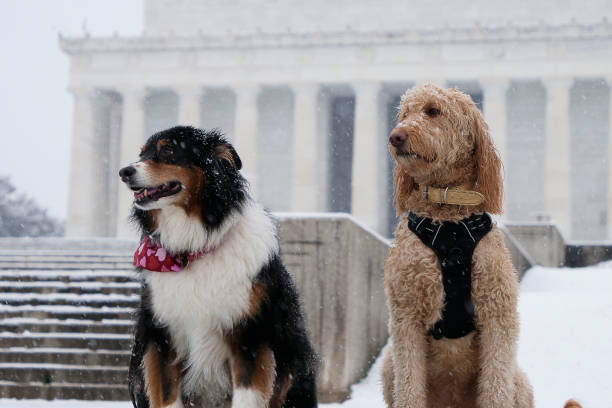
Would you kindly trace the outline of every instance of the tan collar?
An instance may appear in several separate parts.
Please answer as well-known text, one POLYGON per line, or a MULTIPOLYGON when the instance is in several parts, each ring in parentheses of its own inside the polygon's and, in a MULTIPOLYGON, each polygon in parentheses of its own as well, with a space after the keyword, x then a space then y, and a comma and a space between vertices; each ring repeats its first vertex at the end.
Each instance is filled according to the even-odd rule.
POLYGON ((465 185, 453 187, 439 188, 428 186, 419 185, 419 191, 423 193, 425 198, 430 202, 434 203, 460 205, 473 206, 481 204, 484 202, 484 196, 478 192, 470 190, 471 186, 463 184, 465 185))

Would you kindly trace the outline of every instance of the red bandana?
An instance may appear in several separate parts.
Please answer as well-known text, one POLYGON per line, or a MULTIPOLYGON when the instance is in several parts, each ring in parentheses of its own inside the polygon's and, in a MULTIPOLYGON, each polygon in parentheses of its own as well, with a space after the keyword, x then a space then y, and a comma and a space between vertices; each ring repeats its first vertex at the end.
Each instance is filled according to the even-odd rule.
POLYGON ((142 240, 138 248, 134 254, 133 264, 138 267, 151 271, 160 272, 178 272, 185 268, 188 264, 206 254, 211 252, 214 248, 206 248, 197 252, 188 253, 185 258, 178 255, 172 255, 166 251, 167 250, 157 244, 146 235, 142 240), (182 262, 186 259, 186 263, 182 262))

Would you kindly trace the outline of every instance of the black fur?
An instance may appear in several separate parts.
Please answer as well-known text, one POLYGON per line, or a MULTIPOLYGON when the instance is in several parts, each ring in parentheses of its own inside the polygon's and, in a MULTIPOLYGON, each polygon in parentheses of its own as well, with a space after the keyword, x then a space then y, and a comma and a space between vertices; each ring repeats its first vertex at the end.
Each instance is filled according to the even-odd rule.
MULTIPOLYGON (((241 358, 252 367, 258 352, 263 347, 269 347, 273 352, 276 361, 277 385, 291 375, 294 383, 287 393, 287 399, 283 407, 290 408, 308 408, 317 406, 315 376, 317 358, 307 336, 301 312, 297 290, 288 272, 277 255, 260 271, 254 280, 254 284, 264 286, 266 295, 261 304, 258 313, 246 320, 242 321, 237 329, 237 340, 240 345, 241 358)), ((244 385, 248 385, 248 373, 244 380, 244 385)))

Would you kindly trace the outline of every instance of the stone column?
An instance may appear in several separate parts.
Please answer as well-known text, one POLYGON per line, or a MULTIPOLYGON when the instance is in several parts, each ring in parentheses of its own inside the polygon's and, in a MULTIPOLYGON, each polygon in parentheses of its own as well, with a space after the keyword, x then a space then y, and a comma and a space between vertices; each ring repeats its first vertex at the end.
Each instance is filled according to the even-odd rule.
POLYGON ((257 140, 258 122, 258 111, 257 98, 259 91, 259 86, 252 84, 246 84, 235 87, 236 97, 235 125, 234 130, 234 142, 236 150, 242 161, 242 173, 250 183, 252 193, 256 196, 257 186, 258 156, 257 154, 258 146, 257 140))
POLYGON ((607 187, 607 239, 612 241, 612 75, 605 78, 610 91, 608 110, 608 124, 609 128, 608 139, 608 157, 607 170, 608 174, 607 187))
MULTIPOLYGON (((502 161, 504 173, 504 183, 507 175, 511 170, 512 164, 507 161, 508 142, 507 141, 507 109, 506 94, 509 84, 509 80, 502 78, 481 79, 480 83, 483 91, 483 115, 489 127, 491 137, 502 161)), ((504 213, 505 209, 507 200, 504 200, 504 213)))
POLYGON ((298 84, 293 87, 294 95, 293 138, 292 167, 292 202, 291 207, 293 211, 305 211, 312 212, 317 211, 318 177, 318 162, 317 158, 318 144, 318 118, 317 111, 318 84, 298 84))
POLYGON ((551 216, 552 222, 557 225, 565 239, 570 238, 571 226, 571 177, 570 168, 571 162, 570 151, 571 147, 570 130, 570 96, 569 92, 572 80, 568 78, 545 79, 547 99, 546 114, 546 142, 545 165, 545 210, 551 216))
POLYGON ((381 205, 379 190, 379 184, 380 158, 379 149, 386 147, 386 142, 379 137, 379 98, 380 84, 372 82, 362 82, 354 85, 355 95, 355 117, 352 172, 352 198, 351 202, 352 212, 355 217, 377 231, 379 230, 379 213, 384 210, 381 205))
MULTIPOLYGON (((144 88, 136 88, 128 87, 120 90, 122 97, 122 120, 120 154, 120 168, 126 166, 131 163, 138 161, 140 150, 145 141, 145 116, 144 101, 146 93, 144 88)), ((121 182, 118 189, 118 205, 117 228, 117 236, 121 238, 136 238, 137 231, 129 222, 128 218, 133 202, 133 193, 121 182)))
POLYGON ((69 185, 68 210, 66 225, 66 236, 71 238, 80 237, 92 237, 96 235, 96 221, 95 212, 97 207, 94 203, 95 198, 95 185, 94 181, 96 166, 101 165, 100 160, 101 155, 96 153, 96 145, 94 129, 94 105, 95 89, 86 87, 75 87, 68 89, 74 96, 73 120, 69 185))
POLYGON ((483 91, 483 115, 489 127, 491 136, 503 162, 506 167, 510 164, 506 161, 507 155, 507 109, 506 94, 509 84, 508 79, 486 79, 480 81, 483 91))
POLYGON ((200 104, 203 93, 201 88, 197 86, 181 86, 174 88, 179 98, 178 121, 180 125, 199 127, 201 126, 200 111, 200 104))

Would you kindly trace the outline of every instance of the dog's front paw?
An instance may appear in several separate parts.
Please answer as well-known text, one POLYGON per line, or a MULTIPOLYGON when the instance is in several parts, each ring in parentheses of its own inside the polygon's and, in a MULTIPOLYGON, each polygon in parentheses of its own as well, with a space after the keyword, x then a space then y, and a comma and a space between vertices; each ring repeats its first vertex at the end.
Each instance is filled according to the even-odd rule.
POLYGON ((240 387, 234 389, 232 401, 232 408, 263 408, 267 407, 267 403, 263 395, 259 390, 251 388, 244 388, 240 387))

